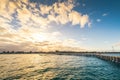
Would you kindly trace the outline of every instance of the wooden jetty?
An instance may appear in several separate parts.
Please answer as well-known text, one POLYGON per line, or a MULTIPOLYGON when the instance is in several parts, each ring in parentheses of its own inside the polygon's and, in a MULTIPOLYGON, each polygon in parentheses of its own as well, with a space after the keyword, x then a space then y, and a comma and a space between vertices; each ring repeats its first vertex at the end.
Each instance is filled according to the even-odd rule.
POLYGON ((108 56, 100 54, 97 54, 96 57, 97 57, 104 60, 114 62, 115 63, 119 63, 120 65, 120 57, 114 56, 108 56))

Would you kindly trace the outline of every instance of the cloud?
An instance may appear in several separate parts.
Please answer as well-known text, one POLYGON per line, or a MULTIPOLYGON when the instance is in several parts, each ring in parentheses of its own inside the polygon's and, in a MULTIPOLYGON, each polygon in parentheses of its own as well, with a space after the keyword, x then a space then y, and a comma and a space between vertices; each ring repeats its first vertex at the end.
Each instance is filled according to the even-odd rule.
POLYGON ((3 52, 4 50, 8 51, 6 50, 13 51, 56 51, 54 50, 67 51, 71 50, 76 51, 80 51, 84 49, 77 46, 75 45, 78 44, 76 40, 73 39, 61 40, 58 38, 63 35, 61 34, 63 33, 57 32, 59 31, 55 32, 50 33, 52 32, 50 32, 40 33, 38 29, 34 28, 23 27, 21 28, 16 32, 17 31, 12 31, 12 28, 8 33, 8 29, 7 29, 0 27, 2 32, 4 33, 0 34, 0 45, 2 45, 2 47, 0 47, 0 48, 3 52))
POLYGON ((73 25, 80 24, 80 27, 83 28, 84 27, 86 23, 90 23, 89 20, 89 19, 88 15, 83 15, 83 16, 79 13, 75 11, 73 11, 69 14, 69 18, 73 25))
POLYGON ((101 22, 101 19, 98 19, 95 21, 100 22, 101 22))
POLYGON ((52 7, 50 6, 44 5, 40 5, 40 11, 42 15, 49 14, 52 9, 52 7))
POLYGON ((26 25, 29 20, 33 20, 36 23, 40 25, 45 27, 49 25, 52 21, 56 21, 54 22, 61 24, 65 24, 71 22, 72 22, 73 25, 77 24, 81 26, 82 28, 86 25, 84 24, 89 24, 89 17, 86 13, 85 15, 81 13, 74 10, 73 9, 75 6, 75 4, 73 0, 70 0, 62 2, 55 2, 54 4, 47 6, 49 5, 40 4, 36 9, 37 3, 32 3, 27 0, 19 0, 13 1, 15 0, 11 1, 13 0, 9 1, 10 0, 4 0, 0 2, 1 4, 0 8, 1 14, 2 15, 5 17, 9 18, 10 20, 15 17, 11 16, 12 14, 16 15, 17 20, 18 19, 21 25, 26 25))
MULTIPOLYGON (((46 51, 53 50, 60 50, 64 49, 69 50, 74 48, 75 47, 76 47, 77 41, 73 40, 63 40, 63 42, 60 38, 63 36, 61 32, 59 31, 54 31, 50 32, 49 30, 51 30, 51 25, 49 24, 53 22, 57 23, 57 25, 63 25, 69 23, 74 26, 75 25, 80 25, 81 28, 84 28, 85 26, 90 24, 89 16, 87 14, 83 14, 74 10, 73 8, 76 6, 74 0, 68 0, 61 2, 56 2, 51 5, 43 4, 39 4, 31 2, 28 0, 1 0, 0 3, 0 45, 2 45, 2 47, 0 47, 3 50, 27 50, 42 50, 46 51), (72 47, 73 45, 74 47, 72 47)), ((81 48, 77 48, 75 49, 81 50, 81 48)), ((57 27, 59 26, 55 26, 57 27)))
POLYGON ((87 6, 85 5, 87 4, 82 4, 83 7, 87 6))
POLYGON ((102 15, 102 16, 106 16, 109 15, 105 13, 103 14, 102 15))
POLYGON ((116 46, 120 47, 120 42, 116 42, 118 43, 113 44, 113 46, 118 47, 116 46))
POLYGON ((6 50, 13 51, 46 51, 44 52, 53 51, 57 51, 55 50, 64 51, 78 51, 85 50, 83 48, 76 46, 73 45, 78 43, 73 40, 65 40, 61 41, 61 40, 56 41, 58 40, 54 41, 49 41, 35 42, 28 41, 20 42, 11 42, 8 40, 6 40, 6 43, 3 43, 1 39, 0 41, 1 42, 0 45, 3 45, 1 46, 0 47, 0 48, 3 52, 4 50, 8 51, 6 50))
POLYGON ((0 27, 0 32, 4 32, 6 29, 2 27, 0 27))
POLYGON ((41 46, 45 48, 41 48, 45 51, 57 51, 55 50, 64 51, 79 51, 84 50, 84 49, 74 45, 75 44, 77 44, 77 41, 73 39, 67 39, 69 40, 64 40, 60 41, 62 40, 57 40, 53 42, 51 41, 47 41, 36 43, 36 46, 40 47, 41 46))

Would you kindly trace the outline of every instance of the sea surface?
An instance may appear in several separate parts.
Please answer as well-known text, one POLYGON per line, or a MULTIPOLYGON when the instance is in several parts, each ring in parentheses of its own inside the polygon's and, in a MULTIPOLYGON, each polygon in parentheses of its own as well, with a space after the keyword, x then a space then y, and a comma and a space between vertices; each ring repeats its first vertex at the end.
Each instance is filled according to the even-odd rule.
POLYGON ((98 58, 94 57, 77 56, 69 55, 64 55, 46 54, 0 54, 0 80, 120 80, 120 66, 116 64, 102 60, 98 58))

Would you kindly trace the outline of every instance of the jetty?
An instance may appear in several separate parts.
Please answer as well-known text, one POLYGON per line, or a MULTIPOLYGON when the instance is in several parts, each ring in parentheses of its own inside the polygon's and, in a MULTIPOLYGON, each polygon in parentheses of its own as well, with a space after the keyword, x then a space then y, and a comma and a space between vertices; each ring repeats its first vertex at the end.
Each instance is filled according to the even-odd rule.
POLYGON ((94 55, 98 58, 100 58, 100 59, 112 62, 120 64, 120 56, 108 56, 100 54, 99 54, 94 55))

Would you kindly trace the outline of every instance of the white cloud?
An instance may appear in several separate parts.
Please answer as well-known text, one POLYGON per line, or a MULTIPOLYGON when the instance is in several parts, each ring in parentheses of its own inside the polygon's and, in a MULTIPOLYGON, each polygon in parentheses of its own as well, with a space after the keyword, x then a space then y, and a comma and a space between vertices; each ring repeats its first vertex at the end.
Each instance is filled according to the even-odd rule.
POLYGON ((89 24, 90 23, 89 20, 89 16, 87 15, 82 15, 79 13, 75 11, 73 11, 69 14, 69 18, 73 25, 80 24, 80 27, 83 28, 86 24, 87 22, 89 24))
POLYGON ((98 19, 95 21, 100 22, 101 22, 101 19, 98 19))
POLYGON ((44 5, 40 5, 40 11, 42 15, 47 14, 49 14, 52 9, 52 7, 50 6, 44 5))

